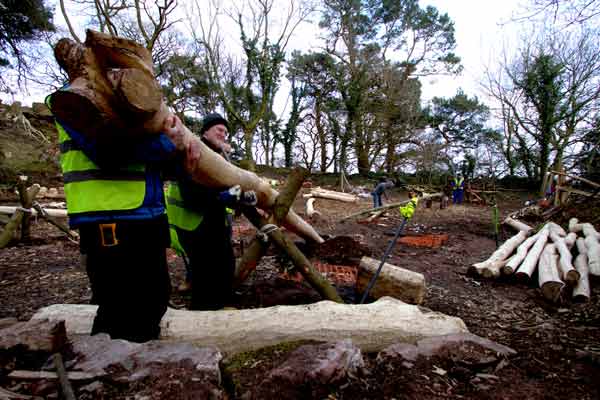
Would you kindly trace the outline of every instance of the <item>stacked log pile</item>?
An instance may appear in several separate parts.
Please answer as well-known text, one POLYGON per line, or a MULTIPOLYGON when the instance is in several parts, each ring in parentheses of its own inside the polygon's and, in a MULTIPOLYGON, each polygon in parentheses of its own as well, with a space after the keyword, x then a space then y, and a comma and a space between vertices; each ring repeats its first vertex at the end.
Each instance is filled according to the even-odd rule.
POLYGON ((574 301, 588 301, 590 296, 590 284, 589 275, 600 277, 600 235, 591 223, 580 223, 575 217, 569 221, 568 232, 558 225, 552 222, 546 223, 535 235, 532 228, 516 220, 508 219, 504 222, 520 231, 501 246, 485 261, 473 264, 469 269, 469 273, 478 275, 488 278, 497 278, 501 276, 512 275, 522 281, 530 281, 537 268, 538 283, 544 297, 549 301, 557 302, 567 287, 572 289, 572 297, 574 301))

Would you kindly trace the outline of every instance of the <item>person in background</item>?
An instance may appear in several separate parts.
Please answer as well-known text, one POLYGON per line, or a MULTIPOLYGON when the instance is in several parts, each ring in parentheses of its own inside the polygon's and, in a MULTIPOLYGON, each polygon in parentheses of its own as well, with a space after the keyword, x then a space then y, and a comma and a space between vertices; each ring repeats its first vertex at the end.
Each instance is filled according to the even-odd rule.
POLYGON ((410 200, 406 205, 399 207, 399 210, 403 218, 409 219, 413 216, 415 211, 418 204, 418 197, 417 192, 411 190, 411 191, 408 192, 408 196, 410 200))
MULTIPOLYGON (((178 148, 173 141, 180 133, 171 131, 169 137, 164 134, 143 136, 129 142, 125 135, 121 142, 102 142, 100 138, 92 140, 55 117, 61 154, 60 158, 70 227, 80 231, 80 252, 85 255, 87 272, 90 282, 93 301, 98 307, 90 334, 107 333, 111 338, 140 342, 156 339, 160 336, 160 322, 167 308, 171 289, 166 258, 166 249, 169 244, 169 232, 163 193, 163 173, 172 174, 183 160, 181 151, 190 151, 193 157, 199 158, 198 150, 178 148)), ((168 117, 163 130, 168 131, 175 123, 174 118, 168 117)), ((45 100, 52 111, 52 94, 45 100)))
POLYGON ((462 204, 464 195, 464 190, 465 184, 464 179, 459 172, 451 181, 452 191, 452 200, 453 204, 462 204))
MULTIPOLYGON (((256 194, 252 191, 243 192, 238 185, 225 190, 205 187, 195 182, 187 175, 169 185, 167 193, 167 207, 170 224, 184 253, 188 257, 191 279, 187 286, 191 286, 191 299, 190 310, 214 310, 223 308, 230 300, 234 275, 235 261, 231 240, 231 208, 240 205, 256 205, 256 194)), ((214 113, 204 117, 200 134, 202 140, 207 146, 227 159, 231 146, 227 143, 228 123, 220 114, 214 113)))
POLYGON ((373 198, 374 204, 374 208, 377 208, 383 206, 382 195, 388 200, 389 200, 387 195, 386 190, 394 187, 394 183, 382 177, 383 178, 379 178, 378 182, 375 186, 374 190, 371 194, 373 198))

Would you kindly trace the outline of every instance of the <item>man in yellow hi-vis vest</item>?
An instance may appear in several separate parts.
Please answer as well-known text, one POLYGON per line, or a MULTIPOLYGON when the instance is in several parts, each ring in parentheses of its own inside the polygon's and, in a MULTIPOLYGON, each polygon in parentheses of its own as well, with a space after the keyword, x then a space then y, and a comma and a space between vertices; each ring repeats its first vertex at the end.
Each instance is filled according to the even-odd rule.
MULTIPOLYGON (((91 333, 108 333, 112 338, 140 342, 157 339, 160 333, 160 321, 166 311, 171 289, 166 259, 166 249, 169 244, 169 232, 164 203, 162 174, 166 171, 173 172, 178 164, 182 163, 179 151, 171 140, 164 134, 142 137, 133 142, 101 142, 102 138, 91 139, 56 118, 61 154, 60 158, 70 226, 80 232, 80 251, 86 255, 86 267, 92 292, 92 300, 98 307, 91 333)), ((52 94, 47 97, 46 103, 52 111, 52 94)))
MULTIPOLYGON (((187 176, 175 182, 171 182, 167 194, 167 210, 171 227, 175 231, 177 240, 188 259, 191 272, 191 310, 213 310, 222 308, 229 302, 232 292, 235 262, 231 240, 231 220, 228 208, 239 204, 256 205, 256 194, 252 191, 242 192, 239 186, 216 189, 204 187, 194 182, 187 176)), ((201 130, 201 138, 206 145, 226 158, 230 148, 226 140, 228 129, 228 122, 219 114, 215 113, 205 116, 201 130)))

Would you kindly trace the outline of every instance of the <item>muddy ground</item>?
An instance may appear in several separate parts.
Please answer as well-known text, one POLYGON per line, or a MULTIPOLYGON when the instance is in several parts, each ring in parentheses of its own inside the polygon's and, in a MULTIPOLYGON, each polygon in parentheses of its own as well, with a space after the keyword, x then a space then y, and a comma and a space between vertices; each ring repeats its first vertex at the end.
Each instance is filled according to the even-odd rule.
MULTIPOLYGON (((477 366, 478 371, 494 375, 493 379, 479 380, 449 359, 432 359, 408 368, 404 365, 382 365, 375 363, 375 354, 366 355, 367 372, 339 387, 331 388, 330 399, 412 398, 417 399, 449 398, 490 399, 599 399, 600 367, 597 356, 600 351, 600 282, 593 280, 591 301, 586 304, 572 304, 566 294, 559 304, 549 304, 543 300, 535 284, 527 284, 508 279, 490 281, 467 275, 468 265, 487 259, 496 247, 491 230, 491 211, 488 207, 465 204, 440 210, 435 202, 433 209, 425 209, 422 204, 406 229, 406 235, 447 234, 449 239, 440 248, 420 248, 398 243, 387 262, 425 274, 428 289, 423 307, 462 318, 471 332, 513 348, 519 354, 493 367, 477 366), (444 370, 448 374, 435 374, 436 368, 444 370)), ((78 246, 53 227, 39 220, 32 227, 32 241, 0 250, 0 318, 13 317, 26 321, 40 307, 58 303, 86 303, 91 298, 87 278, 80 266, 78 246)), ((316 260, 352 265, 363 254, 369 253, 375 258, 381 257, 393 231, 401 220, 395 212, 371 224, 361 224, 353 220, 340 224, 339 218, 369 206, 371 201, 350 204, 318 199, 315 207, 323 214, 311 222, 323 234, 334 238, 344 236, 353 239, 358 246, 323 252, 312 250, 316 260)), ((251 307, 309 302, 319 297, 303 284, 286 278, 294 274, 284 260, 272 250, 259 269, 259 273, 237 292, 233 307, 251 307)), ((260 352, 252 356, 260 361, 247 360, 242 363, 226 360, 225 376, 231 397, 236 399, 246 388, 260 383, 264 373, 284 359, 287 351, 281 350, 260 352)), ((524 197, 509 193, 499 200, 502 215, 521 207, 524 197)), ((170 252, 169 260, 174 289, 182 282, 184 270, 181 260, 170 252)), ((240 219, 236 223, 241 234, 236 236, 237 252, 253 237, 245 222, 240 219)), ((185 307, 189 299, 184 294, 173 291, 172 306, 185 307)), ((356 292, 343 287, 345 301, 357 301, 356 292)), ((405 199, 405 193, 392 193, 392 201, 405 199)), ((298 199, 294 207, 303 216, 303 203, 298 199)))

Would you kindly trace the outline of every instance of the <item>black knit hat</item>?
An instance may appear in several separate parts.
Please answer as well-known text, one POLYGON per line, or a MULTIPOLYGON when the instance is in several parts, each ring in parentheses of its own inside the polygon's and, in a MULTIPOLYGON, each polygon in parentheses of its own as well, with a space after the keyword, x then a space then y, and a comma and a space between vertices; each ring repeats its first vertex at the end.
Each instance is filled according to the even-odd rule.
POLYGON ((201 134, 203 134, 212 127, 216 125, 222 124, 223 125, 229 130, 229 126, 228 121, 224 118, 218 113, 212 113, 205 116, 202 122, 202 127, 200 133, 201 134))

